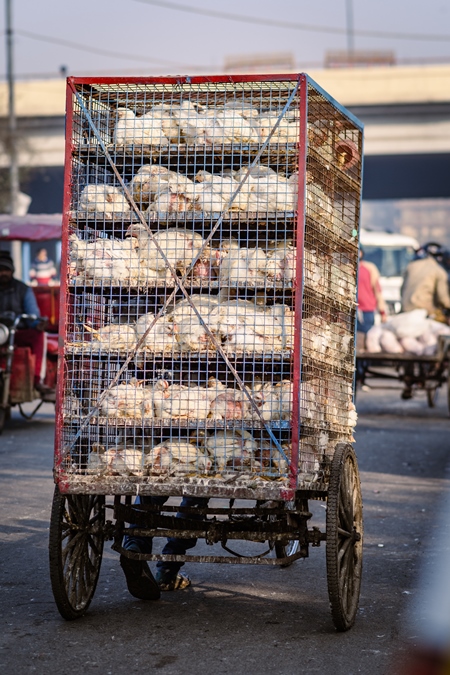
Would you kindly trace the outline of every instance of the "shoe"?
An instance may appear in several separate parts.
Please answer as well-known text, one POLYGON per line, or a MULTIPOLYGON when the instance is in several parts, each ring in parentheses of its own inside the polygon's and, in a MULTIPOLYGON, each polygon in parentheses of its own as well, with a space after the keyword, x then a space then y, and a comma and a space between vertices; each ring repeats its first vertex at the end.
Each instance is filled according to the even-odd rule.
MULTIPOLYGON (((156 600, 160 598, 160 589, 158 584, 152 574, 148 565, 145 561, 136 560, 129 558, 124 555, 120 555, 120 564, 125 574, 128 590, 132 596, 142 600, 156 600)), ((132 552, 140 552, 137 544, 131 543, 126 549, 132 552)))
POLYGON ((412 398, 413 394, 411 389, 404 389, 401 394, 401 398, 404 400, 408 400, 412 398))
POLYGON ((156 581, 161 591, 167 591, 182 590, 186 588, 191 585, 191 581, 188 576, 179 573, 174 574, 172 571, 165 570, 161 571, 158 571, 156 575, 156 581))
POLYGON ((41 397, 47 397, 53 395, 54 397, 55 393, 55 389, 46 385, 41 382, 36 382, 34 385, 34 389, 39 393, 41 397))

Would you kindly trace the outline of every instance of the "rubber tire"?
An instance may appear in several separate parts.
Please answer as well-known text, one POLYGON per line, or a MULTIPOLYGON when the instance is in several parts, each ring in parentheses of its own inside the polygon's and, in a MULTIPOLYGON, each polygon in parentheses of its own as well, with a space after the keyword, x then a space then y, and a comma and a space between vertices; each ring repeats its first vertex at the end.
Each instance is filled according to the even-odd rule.
POLYGON ((49 538, 49 561, 51 585, 56 605, 62 617, 67 620, 76 620, 85 614, 94 595, 100 571, 104 543, 105 499, 104 495, 62 495, 56 485, 52 507, 49 538), (73 540, 78 539, 78 543, 70 549, 64 560, 64 553, 67 549, 68 542, 73 540), (82 570, 77 563, 81 554, 86 564, 82 570), (70 512, 76 527, 70 528, 70 512), (78 595, 81 589, 82 598, 74 599, 74 593, 78 595), (68 569, 72 561, 72 571, 68 569), (87 578, 85 572, 89 573, 87 578))
POLYGON ((359 475, 356 457, 351 445, 340 443, 336 447, 331 466, 327 500, 326 531, 327 538, 326 555, 328 591, 332 618, 337 631, 346 631, 354 624, 357 613, 361 583, 363 536, 362 501, 359 475), (344 521, 344 501, 346 502, 347 520, 352 522, 352 533, 357 532, 359 537, 342 536, 338 529, 349 531, 349 526, 344 521), (350 475, 351 482, 351 496, 346 486, 350 475), (350 539, 351 544, 344 549, 344 543, 350 539), (346 562, 346 570, 342 564, 346 562))

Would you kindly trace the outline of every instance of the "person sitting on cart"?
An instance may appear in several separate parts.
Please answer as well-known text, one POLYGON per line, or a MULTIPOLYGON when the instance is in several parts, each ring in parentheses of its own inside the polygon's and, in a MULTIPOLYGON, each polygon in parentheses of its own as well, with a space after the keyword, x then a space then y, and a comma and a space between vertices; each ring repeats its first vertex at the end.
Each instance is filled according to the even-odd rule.
MULTIPOLYGON (((29 314, 39 317, 40 312, 32 289, 24 283, 14 278, 14 263, 8 251, 0 251, 0 315, 10 313, 16 316, 22 314, 29 314)), ((28 321, 15 332, 15 345, 19 347, 29 347, 35 358, 34 387, 41 395, 52 393, 51 389, 44 384, 46 361, 46 348, 45 329, 46 321, 40 318, 33 321, 28 321)))
POLYGON ((430 242, 422 247, 423 253, 421 257, 410 262, 406 268, 401 292, 402 306, 402 311, 406 312, 416 309, 426 309, 429 317, 438 321, 447 322, 446 311, 450 310, 450 299, 448 274, 444 266, 446 258, 446 252, 440 244, 430 242))
MULTIPOLYGON (((429 317, 435 320, 447 323, 449 319, 447 313, 450 308, 450 299, 448 275, 444 267, 446 256, 446 252, 440 244, 431 242, 420 248, 420 255, 410 262, 406 268, 401 293, 403 313, 417 309, 426 309, 429 317)), ((412 384, 414 376, 414 363, 406 363, 404 369, 404 381, 405 387, 401 395, 404 400, 411 399, 413 395, 412 384)))
MULTIPOLYGON (((160 598, 160 590, 164 591, 181 590, 187 587, 191 584, 189 577, 179 572, 184 562, 168 562, 158 561, 157 566, 157 573, 155 578, 146 562, 132 559, 122 555, 119 560, 125 575, 129 592, 135 597, 145 600, 154 600, 160 598)), ((162 551, 162 555, 185 555, 187 550, 196 546, 197 538, 183 539, 170 536, 162 551)), ((152 554, 152 537, 125 536, 123 544, 123 549, 135 553, 152 554)), ((134 504, 148 504, 162 506, 170 498, 166 496, 137 496, 134 504)), ((200 508, 206 507, 208 503, 208 498, 183 497, 180 507, 200 508)), ((176 518, 188 518, 192 520, 202 520, 202 515, 188 514, 178 512, 176 518)))
POLYGON ((57 272, 54 262, 48 257, 47 249, 43 248, 39 249, 35 258, 30 268, 30 280, 32 285, 45 286, 51 285, 56 280, 57 272))

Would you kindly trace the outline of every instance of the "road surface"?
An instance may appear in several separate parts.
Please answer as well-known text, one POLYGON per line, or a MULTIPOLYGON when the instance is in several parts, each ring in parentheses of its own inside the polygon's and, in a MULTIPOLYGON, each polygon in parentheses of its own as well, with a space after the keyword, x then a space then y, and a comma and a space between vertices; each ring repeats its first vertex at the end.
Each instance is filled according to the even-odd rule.
MULTIPOLYGON (((48 525, 53 488, 52 474, 53 416, 50 405, 30 423, 23 422, 16 414, 0 439, 1 586, 0 672, 9 675, 28 673, 68 675, 77 673, 107 675, 160 672, 164 675, 256 674, 385 675, 394 656, 416 641, 413 630, 405 628, 405 613, 416 592, 418 575, 429 542, 440 545, 435 516, 444 491, 449 488, 450 425, 443 391, 435 409, 428 409, 423 395, 411 401, 400 401, 398 392, 363 392, 358 399, 359 422, 356 434, 356 446, 362 478, 365 522, 365 559, 360 607, 355 627, 344 635, 334 632, 328 607, 324 547, 310 550, 310 558, 285 570, 221 565, 188 565, 193 586, 184 591, 165 594, 157 603, 143 603, 129 596, 116 554, 106 545, 98 587, 88 615, 75 622, 64 622, 55 608, 49 582, 47 554, 48 525)), ((318 503, 313 507, 319 521, 324 519, 324 506, 318 503)), ((211 553, 212 549, 199 544, 196 550, 211 553)))

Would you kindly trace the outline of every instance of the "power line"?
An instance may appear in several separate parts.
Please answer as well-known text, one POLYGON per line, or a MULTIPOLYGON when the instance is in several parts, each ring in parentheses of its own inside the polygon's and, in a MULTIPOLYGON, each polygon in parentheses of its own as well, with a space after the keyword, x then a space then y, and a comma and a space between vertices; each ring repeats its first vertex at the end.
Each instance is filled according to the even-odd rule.
POLYGON ((15 33, 24 37, 43 42, 65 46, 70 48, 103 56, 143 62, 174 67, 182 67, 191 70, 203 70, 204 66, 180 64, 181 63, 160 59, 150 58, 145 56, 125 54, 115 51, 104 50, 93 46, 78 43, 54 37, 23 30, 17 29, 15 33))
MULTIPOLYGON (((315 25, 284 21, 273 19, 239 14, 235 14, 212 10, 161 0, 135 0, 135 2, 188 13, 195 14, 245 23, 264 25, 293 30, 337 34, 341 35, 347 33, 347 29, 335 27, 315 25)), ((353 34, 363 37, 378 38, 390 38, 415 41, 446 42, 450 41, 450 34, 431 34, 411 33, 365 30, 353 30, 353 34)))

